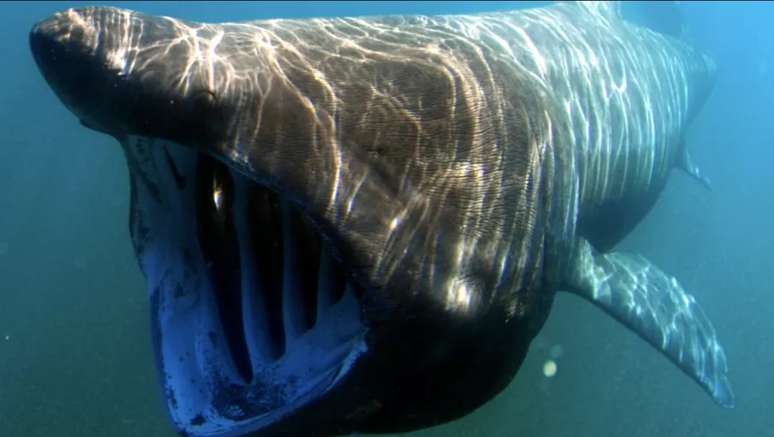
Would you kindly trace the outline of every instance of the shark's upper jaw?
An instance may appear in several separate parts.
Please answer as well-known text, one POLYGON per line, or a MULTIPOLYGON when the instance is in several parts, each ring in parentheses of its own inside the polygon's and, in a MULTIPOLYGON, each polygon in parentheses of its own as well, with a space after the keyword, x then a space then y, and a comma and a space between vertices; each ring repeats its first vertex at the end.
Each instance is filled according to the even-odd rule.
POLYGON ((363 323, 356 293, 323 240, 298 209, 273 192, 258 185, 210 157, 172 143, 140 137, 130 137, 123 141, 131 172, 132 186, 131 234, 151 295, 152 329, 158 365, 169 412, 180 432, 193 435, 231 435, 257 430, 273 425, 303 406, 325 394, 343 378, 365 348, 363 323))

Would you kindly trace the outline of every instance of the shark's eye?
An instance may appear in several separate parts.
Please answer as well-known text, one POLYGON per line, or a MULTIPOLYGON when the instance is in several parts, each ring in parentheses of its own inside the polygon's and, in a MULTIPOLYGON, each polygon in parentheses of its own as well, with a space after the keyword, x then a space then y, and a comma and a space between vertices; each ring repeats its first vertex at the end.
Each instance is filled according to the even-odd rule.
POLYGON ((216 108, 218 99, 214 91, 207 89, 202 89, 193 92, 191 99, 191 112, 199 114, 211 114, 216 108))
POLYGON ((194 90, 189 97, 185 99, 184 111, 180 114, 183 127, 185 128, 185 134, 195 141, 200 141, 204 143, 208 143, 215 140, 214 136, 223 131, 225 118, 221 105, 221 100, 215 92, 209 89, 194 90))

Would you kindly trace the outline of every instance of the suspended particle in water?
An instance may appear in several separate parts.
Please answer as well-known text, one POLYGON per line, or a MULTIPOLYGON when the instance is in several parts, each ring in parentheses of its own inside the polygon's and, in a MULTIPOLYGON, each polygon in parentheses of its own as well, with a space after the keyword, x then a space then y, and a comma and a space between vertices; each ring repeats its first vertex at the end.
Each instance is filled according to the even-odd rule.
POLYGON ((556 362, 552 360, 548 360, 544 363, 543 368, 543 373, 546 378, 551 378, 555 376, 558 370, 556 362))
POLYGON ((77 258, 73 261, 73 265, 75 269, 83 271, 87 270, 88 266, 88 264, 86 260, 82 258, 77 258))
POLYGON ((562 357, 564 353, 564 352, 563 348, 561 344, 555 344, 550 348, 549 353, 550 357, 555 360, 562 357))

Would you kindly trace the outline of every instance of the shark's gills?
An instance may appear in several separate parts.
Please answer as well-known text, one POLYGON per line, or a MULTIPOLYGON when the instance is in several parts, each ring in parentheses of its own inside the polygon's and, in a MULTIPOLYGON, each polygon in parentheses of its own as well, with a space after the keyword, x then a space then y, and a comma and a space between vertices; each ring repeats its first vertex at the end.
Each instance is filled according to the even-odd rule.
POLYGON ((566 275, 562 289, 572 292, 594 303, 658 349, 703 387, 723 407, 734 407, 734 396, 727 377, 727 366, 725 353, 718 342, 714 328, 693 297, 684 290, 675 278, 664 273, 643 257, 616 252, 603 254, 598 252, 585 239, 580 239, 575 246, 574 262, 566 275))

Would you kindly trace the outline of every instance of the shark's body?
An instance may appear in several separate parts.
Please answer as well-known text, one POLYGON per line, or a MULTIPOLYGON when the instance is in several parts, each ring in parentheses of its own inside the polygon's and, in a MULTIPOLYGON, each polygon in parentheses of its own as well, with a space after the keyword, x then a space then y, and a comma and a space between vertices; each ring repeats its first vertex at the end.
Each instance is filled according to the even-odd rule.
POLYGON ((155 346, 171 417, 181 432, 198 435, 238 434, 250 431, 335 433, 409 430, 457 418, 486 401, 509 382, 546 317, 556 290, 567 289, 590 299, 665 353, 723 405, 733 405, 723 352, 706 317, 675 280, 643 259, 609 251, 647 212, 676 165, 698 175, 684 151, 685 130, 710 88, 715 67, 707 57, 675 39, 626 23, 609 4, 563 4, 545 8, 470 16, 289 20, 204 25, 107 8, 67 11, 37 25, 30 40, 38 65, 59 96, 87 126, 113 135, 124 145, 132 176, 131 236, 151 293, 155 346))

